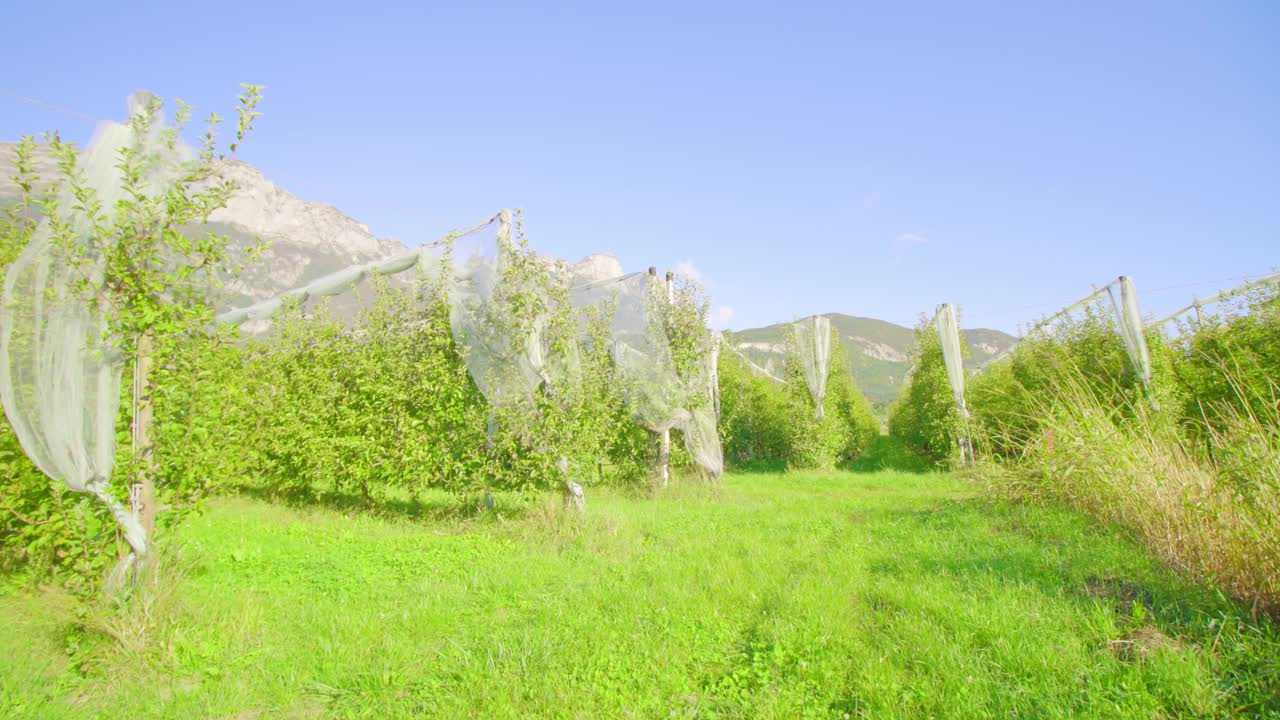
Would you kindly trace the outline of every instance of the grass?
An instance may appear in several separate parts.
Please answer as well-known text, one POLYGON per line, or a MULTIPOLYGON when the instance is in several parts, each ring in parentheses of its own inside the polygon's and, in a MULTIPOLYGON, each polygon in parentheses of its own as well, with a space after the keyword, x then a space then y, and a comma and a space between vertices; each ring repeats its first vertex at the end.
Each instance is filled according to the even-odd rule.
POLYGON ((910 473, 924 473, 936 468, 936 464, 915 452, 899 438, 891 435, 879 435, 873 441, 866 451, 851 464, 848 469, 861 473, 891 471, 910 473))
POLYGON ((478 717, 489 718, 1218 717, 1280 715, 1280 633, 1249 618, 1213 590, 1181 581, 1122 534, 1067 511, 985 500, 956 477, 931 473, 759 474, 728 475, 719 490, 680 485, 655 501, 589 490, 587 518, 566 517, 551 503, 514 517, 425 520, 408 515, 274 504, 250 497, 223 498, 183 530, 185 575, 166 620, 143 647, 125 648, 99 633, 53 590, 8 589, 0 599, 0 715, 27 718, 320 718, 478 717))
POLYGON ((1091 387, 1082 376, 1067 375, 1036 400, 1035 415, 1042 438, 1025 443, 1019 463, 986 469, 1001 492, 1042 497, 1130 529, 1156 555, 1189 576, 1207 578, 1259 612, 1280 620, 1280 403, 1280 384, 1252 390, 1234 380, 1233 370, 1223 368, 1239 395, 1242 405, 1208 405, 1215 419, 1201 427, 1201 438, 1189 433, 1164 411, 1153 410, 1146 400, 1126 405, 1123 415, 1112 408, 1107 396, 1091 387))

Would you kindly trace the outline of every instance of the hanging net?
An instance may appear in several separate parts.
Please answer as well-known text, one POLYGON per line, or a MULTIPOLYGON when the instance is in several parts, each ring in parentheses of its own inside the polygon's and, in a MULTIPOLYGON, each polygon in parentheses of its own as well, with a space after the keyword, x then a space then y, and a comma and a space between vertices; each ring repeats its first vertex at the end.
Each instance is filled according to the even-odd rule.
POLYGON ((689 391, 678 377, 656 303, 665 302, 665 292, 656 278, 642 273, 635 273, 613 280, 572 288, 572 302, 575 308, 612 304, 612 355, 625 384, 622 390, 632 414, 640 425, 654 432, 662 432, 673 428, 679 423, 689 400, 689 391))
POLYGON ((606 308, 612 313, 612 356, 622 378, 622 392, 632 416, 644 428, 658 433, 674 429, 682 432, 686 449, 695 462, 717 478, 723 471, 723 461, 710 385, 712 373, 705 363, 692 379, 683 380, 677 372, 666 333, 661 320, 660 304, 667 301, 666 289, 656 277, 640 272, 612 279, 575 285, 571 290, 571 302, 575 309, 606 308))
POLYGON ((831 354, 831 327, 829 317, 816 316, 809 320, 798 321, 793 325, 797 349, 802 370, 816 408, 816 416, 821 420, 824 416, 824 401, 831 354))
POLYGON ((366 285, 369 279, 376 276, 394 276, 416 269, 421 273, 431 272, 438 266, 442 248, 436 245, 429 245, 421 248, 406 251, 390 257, 351 267, 317 278, 306 285, 286 292, 250 306, 227 310, 217 315, 216 322, 240 325, 250 334, 262 334, 270 329, 273 316, 286 303, 295 302, 301 305, 318 302, 328 298, 346 295, 366 285))
POLYGON ((504 210, 486 225, 458 237, 452 243, 452 271, 449 291, 451 331, 471 375, 484 396, 496 406, 507 406, 532 400, 541 385, 550 383, 544 334, 550 298, 538 281, 538 268, 528 265, 537 262, 522 254, 514 234, 512 212, 504 210))
MULTIPOLYGON (((94 494, 109 507, 136 553, 145 552, 145 535, 138 520, 107 492, 116 449, 115 428, 121 389, 122 358, 109 331, 110 309, 100 293, 113 232, 97 238, 69 188, 60 190, 61 219, 70 230, 61 241, 55 241, 49 220, 41 221, 23 252, 6 270, 3 303, 0 307, 0 398, 19 442, 37 468, 74 491, 94 494)), ((169 142, 157 112, 144 136, 138 137, 130 125, 102 123, 76 165, 108 218, 118 202, 126 199, 120 161, 123 150, 132 149, 143 172, 143 191, 153 197, 178 178, 191 152, 179 144, 169 142)), ((152 97, 141 92, 130 99, 130 114, 151 112, 158 106, 152 97)))
POLYGON ((723 472, 723 459, 717 430, 714 355, 710 333, 706 337, 704 360, 690 378, 681 378, 676 369, 658 305, 668 300, 660 280, 639 272, 601 280, 525 249, 517 214, 504 210, 483 224, 422 249, 339 271, 267 300, 220 314, 217 321, 235 324, 255 323, 260 332, 286 301, 301 302, 348 293, 369 275, 389 275, 417 268, 421 274, 446 265, 451 334, 478 389, 493 406, 504 407, 531 402, 541 390, 553 394, 580 382, 578 339, 585 336, 588 319, 594 313, 609 313, 612 356, 622 379, 622 393, 636 422, 650 431, 680 430, 691 458, 716 477, 723 472), (557 310, 567 309, 576 320, 576 331, 552 327, 557 310))
POLYGON ((1141 315, 1138 303, 1136 289, 1131 279, 1126 276, 1121 276, 1118 281, 1120 288, 1120 297, 1118 301, 1113 292, 1111 297, 1116 314, 1120 334, 1131 362, 1144 387, 1150 387, 1152 370, 1149 352, 1146 342, 1141 315))
POLYGON ((964 375, 963 360, 957 316, 953 304, 943 304, 938 307, 935 317, 935 323, 943 354, 944 362, 953 392, 953 396, 962 418, 969 418, 964 396, 964 375))
POLYGON ((723 452, 718 433, 718 371, 717 367, 718 349, 717 336, 704 331, 699 339, 701 360, 685 383, 688 394, 687 404, 688 418, 677 423, 675 427, 681 431, 686 450, 694 461, 716 478, 723 473, 723 452))
POLYGON ((289 300, 300 303, 352 293, 370 276, 399 274, 416 269, 420 275, 439 272, 448 256, 446 286, 449 303, 451 333, 474 382, 488 401, 499 407, 531 401, 542 385, 572 378, 576 358, 571 348, 560 357, 551 354, 547 320, 553 301, 547 285, 565 281, 562 270, 519 247, 518 219, 506 209, 484 223, 421 248, 326 275, 306 285, 248 307, 221 313, 216 320, 233 324, 254 323, 253 331, 265 331, 273 314, 289 300), (521 319, 523 313, 533 314, 531 319, 521 319))

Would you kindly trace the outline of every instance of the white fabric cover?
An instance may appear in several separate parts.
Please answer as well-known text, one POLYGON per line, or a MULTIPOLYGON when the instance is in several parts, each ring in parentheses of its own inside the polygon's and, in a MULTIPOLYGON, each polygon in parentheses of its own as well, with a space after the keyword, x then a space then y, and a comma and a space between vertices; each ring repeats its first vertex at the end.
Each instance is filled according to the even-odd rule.
POLYGON ((541 329, 546 321, 542 318, 534 318, 531 330, 522 328, 518 320, 509 316, 501 293, 537 292, 537 288, 517 288, 501 285, 510 255, 509 243, 513 242, 511 212, 504 210, 488 224, 457 237, 453 242, 452 271, 449 293, 451 331, 471 375, 480 390, 491 403, 501 406, 532 400, 540 385, 547 381, 541 329))
POLYGON ((935 317, 935 323, 943 354, 944 362, 953 392, 953 396, 962 418, 969 418, 964 396, 964 369, 957 315, 952 304, 943 304, 938 307, 935 317))
MULTIPOLYGON (((105 270, 104 245, 114 237, 93 238, 87 217, 73 209, 76 203, 69 189, 62 189, 60 203, 62 218, 73 229, 72 251, 78 259, 73 265, 63 249, 54 245, 49 221, 42 221, 22 254, 6 269, 3 302, 0 306, 0 398, 16 435, 27 455, 45 474, 74 491, 93 494, 105 503, 122 527, 128 542, 138 555, 146 550, 146 537, 138 519, 111 496, 108 489, 116 449, 115 434, 121 387, 122 359, 108 333, 109 309, 102 300, 86 296, 82 282, 90 289, 102 285, 105 270)), ((123 179, 118 165, 122 149, 133 147, 140 152, 146 192, 159 193, 180 175, 183 161, 191 157, 190 150, 180 145, 169 149, 158 117, 145 137, 137 137, 129 125, 101 123, 88 147, 80 154, 78 166, 108 218, 116 203, 124 198, 123 179)), ((131 98, 130 113, 142 112, 151 96, 140 93, 131 98)))
POLYGON ((1120 288, 1120 298, 1118 302, 1113 292, 1111 297, 1116 313, 1120 333, 1128 355, 1144 386, 1149 388, 1152 374, 1149 351, 1146 343, 1142 320, 1135 287, 1129 276, 1121 276, 1118 281, 1120 288))
POLYGON ((571 290, 571 303, 579 312, 588 307, 613 307, 613 334, 612 355, 623 377, 623 392, 633 417, 643 427, 656 433, 674 429, 682 431, 686 449, 696 462, 717 478, 723 471, 723 455, 718 434, 714 407, 705 400, 711 398, 711 371, 704 367, 697 377, 685 382, 676 372, 669 341, 661 324, 658 304, 668 301, 666 287, 656 277, 641 273, 634 273, 617 278, 575 286, 571 290))
POLYGON ((800 321, 794 324, 794 332, 802 370, 816 408, 816 416, 821 420, 824 416, 824 400, 830 362, 831 348, 831 327, 829 318, 822 316, 816 316, 809 320, 800 321))
MULTIPOLYGON (((466 231, 441 244, 331 274, 289 293, 219 315, 217 320, 234 324, 269 318, 286 296, 309 297, 347 292, 366 272, 389 274, 417 267, 421 273, 437 262, 441 251, 451 253, 452 272, 447 280, 451 332, 471 376, 486 399, 498 407, 531 401, 544 384, 551 393, 561 384, 578 382, 578 358, 572 346, 568 358, 552 352, 545 331, 547 317, 534 317, 531 328, 523 329, 506 315, 504 293, 542 291, 532 287, 519 288, 502 285, 513 281, 504 274, 517 231, 511 211, 503 210, 486 223, 466 231)), ((676 429, 682 431, 687 449, 696 462, 717 477, 724 471, 714 406, 714 367, 707 365, 696 379, 682 380, 675 369, 668 340, 653 303, 667 302, 667 292, 658 279, 639 272, 601 280, 578 277, 548 261, 555 282, 573 283, 569 289, 570 304, 584 330, 588 308, 613 307, 612 355, 624 379, 623 392, 636 423, 654 432, 676 429)), ((829 323, 823 318, 827 332, 819 341, 823 347, 821 387, 825 387, 825 372, 829 348, 829 323)), ((712 340, 708 334, 706 352, 712 355, 712 340)))

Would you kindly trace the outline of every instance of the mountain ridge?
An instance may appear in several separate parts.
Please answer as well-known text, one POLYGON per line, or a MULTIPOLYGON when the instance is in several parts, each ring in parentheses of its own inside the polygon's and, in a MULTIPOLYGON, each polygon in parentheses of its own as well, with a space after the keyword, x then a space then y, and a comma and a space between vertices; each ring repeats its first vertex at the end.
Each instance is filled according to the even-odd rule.
MULTIPOLYGON (((911 348, 914 341, 914 330, 885 320, 839 313, 822 313, 831 320, 833 334, 837 336, 849 356, 853 373, 861 390, 875 406, 882 408, 895 398, 903 380, 910 370, 911 348)), ((726 340, 736 349, 762 368, 775 375, 781 375, 785 358, 785 330, 792 322, 782 322, 760 327, 725 332, 726 340)), ((965 366, 975 367, 1006 350, 1016 342, 1016 338, 1002 331, 988 328, 971 328, 960 331, 972 353, 965 366)))
MULTIPOLYGON (((377 237, 368 226, 348 216, 332 205, 305 200, 276 184, 249 163, 232 159, 218 164, 219 176, 237 183, 237 190, 225 207, 216 210, 209 217, 209 231, 230 236, 233 250, 243 251, 263 243, 267 244, 258 261, 245 266, 244 272, 226 285, 230 305, 245 305, 264 300, 346 267, 386 258, 404 251, 408 247, 394 239, 377 237)), ((14 204, 21 198, 21 191, 12 180, 15 142, 0 142, 0 207, 14 204)), ((37 176, 37 191, 57 177, 58 169, 47 144, 36 144, 33 158, 37 176)))

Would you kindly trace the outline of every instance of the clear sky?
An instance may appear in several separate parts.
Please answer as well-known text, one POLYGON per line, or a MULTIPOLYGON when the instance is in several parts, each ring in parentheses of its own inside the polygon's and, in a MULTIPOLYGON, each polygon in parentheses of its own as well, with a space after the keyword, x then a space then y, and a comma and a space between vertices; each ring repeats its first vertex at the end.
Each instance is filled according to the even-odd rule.
MULTIPOLYGON (((961 305, 965 324, 1010 330, 1060 307, 1119 274, 1134 276, 1145 309, 1158 313, 1280 266, 1280 2, 1237 2, 757 3, 482 2, 138 3, 13 2, 4 8, 0 88, 94 117, 122 118, 126 96, 137 87, 230 113, 240 81, 266 85, 265 115, 242 157, 303 198, 329 202, 383 235, 416 245, 511 206, 524 208, 530 239, 540 250, 573 260, 596 250, 617 254, 627 268, 693 266, 709 287, 720 326, 743 328, 828 311, 907 322, 944 300, 961 305)), ((86 141, 94 124, 0 95, 0 139, 57 128, 71 139, 86 141)))

